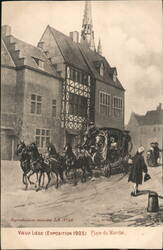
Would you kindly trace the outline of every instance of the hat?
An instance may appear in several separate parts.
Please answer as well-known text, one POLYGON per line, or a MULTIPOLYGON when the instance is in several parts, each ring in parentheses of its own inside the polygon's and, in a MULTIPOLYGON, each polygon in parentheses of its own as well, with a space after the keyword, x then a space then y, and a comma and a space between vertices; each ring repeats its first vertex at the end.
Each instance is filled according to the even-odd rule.
POLYGON ((138 149, 138 153, 141 153, 145 151, 143 150, 145 150, 143 146, 140 146, 138 149))

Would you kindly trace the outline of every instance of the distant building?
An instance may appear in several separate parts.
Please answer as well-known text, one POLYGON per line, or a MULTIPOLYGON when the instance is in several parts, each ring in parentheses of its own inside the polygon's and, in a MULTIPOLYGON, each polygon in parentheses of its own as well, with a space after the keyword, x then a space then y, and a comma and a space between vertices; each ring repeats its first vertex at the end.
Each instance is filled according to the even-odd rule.
POLYGON ((146 150, 148 150, 151 142, 158 142, 161 149, 163 148, 163 111, 162 106, 160 103, 156 109, 156 110, 147 111, 145 115, 140 115, 133 113, 131 115, 129 122, 126 129, 130 130, 134 146, 133 151, 135 152, 138 146, 142 145, 144 146, 146 150))
POLYGON ((49 141, 55 144, 58 150, 62 150, 64 145, 69 142, 74 147, 78 142, 78 135, 83 127, 87 125, 90 121, 94 121, 97 127, 112 127, 122 129, 124 128, 124 95, 125 91, 117 76, 117 71, 115 67, 111 67, 107 61, 102 55, 102 48, 100 40, 96 53, 95 45, 90 2, 86 0, 82 29, 80 42, 78 31, 70 32, 70 36, 67 36, 48 25, 36 47, 20 40, 14 37, 11 33, 11 28, 6 25, 2 27, 2 54, 1 58, 2 82, 2 115, 1 113, 2 126, 1 135, 2 145, 1 149, 2 159, 14 159, 16 146, 19 139, 23 139, 27 144, 35 140, 40 151, 44 151, 49 141))

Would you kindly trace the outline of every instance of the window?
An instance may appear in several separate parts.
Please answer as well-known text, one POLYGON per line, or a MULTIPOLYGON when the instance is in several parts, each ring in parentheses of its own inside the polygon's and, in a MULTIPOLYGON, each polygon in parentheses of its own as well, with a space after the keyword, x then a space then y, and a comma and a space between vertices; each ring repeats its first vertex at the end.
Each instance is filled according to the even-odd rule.
POLYGON ((104 92, 100 91, 99 96, 99 112, 103 115, 110 116, 111 104, 111 99, 110 94, 108 94, 104 92))
POLYGON ((47 147, 50 142, 50 131, 45 129, 36 129, 36 138, 35 136, 36 140, 36 145, 41 148, 43 148, 47 147))
POLYGON ((113 104, 114 116, 116 117, 120 117, 122 114, 122 98, 118 97, 114 97, 113 100, 113 104))
POLYGON ((67 78, 70 78, 70 69, 71 68, 67 67, 67 78))
POLYGON ((87 115, 87 98, 85 97, 70 93, 69 94, 69 114, 76 115, 84 117, 88 116, 87 115))
POLYGON ((117 75, 115 71, 114 71, 113 76, 113 80, 115 83, 117 79, 117 75))
POLYGON ((100 68, 100 75, 103 76, 104 74, 104 67, 103 63, 101 63, 100 68))
POLYGON ((40 114, 41 114, 41 109, 42 101, 42 97, 40 96, 38 96, 34 94, 32 94, 31 97, 31 113, 40 114))
POLYGON ((54 100, 56 99, 52 100, 52 117, 56 117, 56 100, 54 100))

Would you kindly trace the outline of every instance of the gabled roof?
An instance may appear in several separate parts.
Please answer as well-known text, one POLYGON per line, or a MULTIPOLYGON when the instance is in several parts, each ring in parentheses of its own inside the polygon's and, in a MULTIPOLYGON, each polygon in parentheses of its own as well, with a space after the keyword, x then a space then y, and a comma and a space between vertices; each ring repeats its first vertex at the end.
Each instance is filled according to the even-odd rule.
POLYGON ((105 57, 102 56, 96 52, 91 50, 86 46, 80 44, 81 53, 82 53, 92 72, 95 78, 108 84, 121 89, 121 90, 125 90, 124 89, 122 85, 118 79, 118 77, 115 83, 111 77, 113 69, 114 71, 115 69, 116 68, 112 68, 107 61, 105 57), (96 67, 97 62, 103 63, 104 67, 104 74, 102 77, 98 71, 96 67))
POLYGON ((24 62, 23 65, 24 65, 43 71, 52 75, 57 76, 57 72, 56 71, 49 60, 45 54, 41 49, 23 41, 18 39, 11 35, 10 36, 11 41, 12 39, 12 43, 5 42, 5 37, 4 40, 5 44, 16 66, 18 66, 22 65, 22 63, 19 63, 19 57, 22 58, 24 58, 24 62), (42 68, 39 67, 34 58, 36 58, 44 62, 44 67, 42 68), (15 51, 9 47, 13 44, 15 44, 15 51), (20 51, 20 56, 19 56, 16 55, 16 51, 20 51))
POLYGON ((15 66, 14 62, 10 55, 9 51, 8 51, 6 46, 3 40, 1 40, 1 64, 4 65, 12 67, 16 67, 15 66))
POLYGON ((138 124, 142 126, 145 125, 152 125, 163 124, 163 110, 151 110, 153 111, 149 111, 144 115, 142 115, 134 114, 135 117, 138 122, 138 124))
POLYGON ((61 52, 65 62, 71 65, 87 72, 90 73, 90 71, 87 65, 84 60, 79 48, 78 44, 72 41, 72 39, 64 34, 49 26, 50 29, 54 37, 61 52))

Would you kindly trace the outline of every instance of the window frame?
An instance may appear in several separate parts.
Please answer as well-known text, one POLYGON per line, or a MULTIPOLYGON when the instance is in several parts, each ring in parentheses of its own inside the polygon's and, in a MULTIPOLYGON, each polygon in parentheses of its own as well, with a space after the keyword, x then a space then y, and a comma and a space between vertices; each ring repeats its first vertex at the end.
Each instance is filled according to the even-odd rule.
POLYGON ((123 113, 123 98, 122 97, 114 96, 113 97, 113 112, 115 117, 121 117, 123 113))
POLYGON ((42 109, 42 96, 37 94, 31 94, 30 97, 31 97, 30 101, 30 113, 33 114, 37 115, 41 115, 42 109), (33 95, 34 98, 32 98, 33 95))
POLYGON ((102 115, 106 115, 104 116, 110 117, 111 115, 111 94, 104 91, 99 91, 99 113, 102 115), (105 108, 106 110, 104 113, 105 108))
POLYGON ((37 144, 38 148, 42 148, 43 149, 47 147, 48 143, 50 143, 51 139, 51 131, 50 129, 42 128, 37 128, 35 131, 35 136, 36 146, 37 144))
POLYGON ((52 99, 52 116, 53 118, 57 116, 57 100, 56 99, 52 99), (54 102, 55 100, 55 104, 54 102), (54 111, 55 109, 55 113, 54 111))

